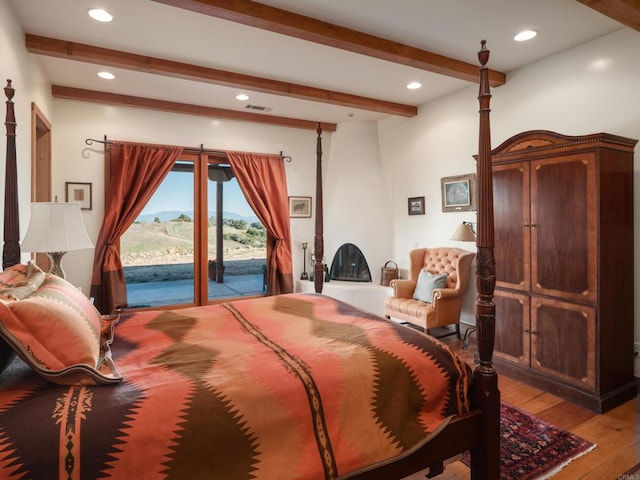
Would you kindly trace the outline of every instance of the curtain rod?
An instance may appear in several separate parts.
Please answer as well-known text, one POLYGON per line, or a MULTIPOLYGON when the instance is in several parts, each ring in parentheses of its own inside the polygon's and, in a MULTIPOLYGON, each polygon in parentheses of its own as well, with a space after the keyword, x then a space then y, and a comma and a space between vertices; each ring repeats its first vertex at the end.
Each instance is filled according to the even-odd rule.
MULTIPOLYGON (((197 151, 201 153, 206 153, 222 155, 226 155, 227 151, 205 149, 203 144, 201 144, 199 149, 191 147, 185 147, 185 150, 197 151)), ((106 135, 104 135, 103 140, 99 140, 90 138, 85 139, 85 144, 89 145, 93 145, 93 143, 101 143, 107 145, 111 145, 114 143, 108 140, 106 135)), ((280 157, 289 163, 293 160, 291 156, 285 156, 283 151, 279 152, 280 157)))

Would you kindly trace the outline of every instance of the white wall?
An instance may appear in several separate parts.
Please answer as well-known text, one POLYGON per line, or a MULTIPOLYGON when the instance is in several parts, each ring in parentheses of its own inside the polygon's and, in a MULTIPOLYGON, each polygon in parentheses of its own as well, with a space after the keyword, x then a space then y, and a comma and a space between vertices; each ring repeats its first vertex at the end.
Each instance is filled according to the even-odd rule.
MULTIPOLYGON (((53 152, 54 164, 53 193, 64 199, 64 185, 66 181, 89 182, 93 183, 93 211, 84 212, 85 223, 91 239, 96 240, 102 222, 104 205, 104 161, 102 144, 86 145, 84 139, 91 138, 101 140, 105 134, 109 139, 199 147, 202 143, 205 148, 274 153, 282 152, 293 158, 290 163, 285 162, 289 194, 299 196, 315 196, 316 132, 304 130, 252 124, 184 115, 55 99, 54 104, 54 119, 55 131, 53 152)), ((76 284, 89 287, 91 270, 87 268, 93 261, 93 250, 69 252, 64 258, 64 267, 68 278, 76 284)), ((312 219, 293 219, 291 225, 293 244, 294 278, 302 269, 302 252, 299 245, 301 238, 313 238, 314 223, 312 219)), ((331 134, 324 133, 323 146, 328 152, 331 145, 331 134)))
MULTIPOLYGON (((52 104, 49 84, 39 66, 32 56, 27 53, 24 46, 24 33, 19 25, 11 6, 8 1, 0 1, 0 60, 0 85, 3 89, 7 84, 7 79, 11 79, 13 87, 16 91, 13 99, 16 121, 16 150, 21 231, 23 235, 28 225, 29 217, 31 170, 31 104, 35 103, 50 120, 52 112, 52 104)), ((4 124, 6 96, 2 90, 1 111, 2 132, 0 136, 0 196, 2 200, 0 215, 4 220, 4 202, 6 154, 7 137, 4 124)), ((4 242, 3 233, 0 230, 0 241, 4 242)), ((27 261, 29 256, 23 254, 23 261, 27 261)))
POLYGON ((325 261, 330 267, 334 254, 343 243, 352 243, 359 247, 366 259, 370 269, 373 283, 380 283, 381 268, 389 258, 393 234, 390 201, 391 196, 388 186, 383 182, 382 169, 379 152, 377 127, 374 123, 356 122, 340 123, 333 138, 323 183, 325 239, 325 261))
MULTIPOLYGON (((640 90, 637 83, 640 78, 640 32, 624 29, 585 45, 574 48, 509 74, 506 85, 492 89, 491 116, 492 144, 494 148, 511 136, 526 130, 543 129, 571 135, 605 132, 640 139, 640 90)), ((442 213, 440 199, 440 177, 474 172, 478 141, 478 88, 474 86, 422 106, 416 119, 391 118, 380 123, 379 134, 385 178, 393 192, 392 203, 394 222, 393 254, 404 269, 408 266, 407 252, 416 245, 433 246, 457 243, 447 240, 457 224, 463 220, 475 221, 475 213, 442 213), (426 195, 426 215, 409 217, 406 212, 407 197, 426 195)), ((640 245, 640 146, 635 149, 634 173, 634 217, 636 245, 640 245)), ((640 295, 635 295, 635 310, 636 342, 640 337, 640 295)), ((636 290, 640 289, 640 255, 636 252, 633 265, 636 290)), ((472 302, 467 302, 463 320, 473 322, 472 302)), ((457 245, 469 249, 465 244, 457 245)))

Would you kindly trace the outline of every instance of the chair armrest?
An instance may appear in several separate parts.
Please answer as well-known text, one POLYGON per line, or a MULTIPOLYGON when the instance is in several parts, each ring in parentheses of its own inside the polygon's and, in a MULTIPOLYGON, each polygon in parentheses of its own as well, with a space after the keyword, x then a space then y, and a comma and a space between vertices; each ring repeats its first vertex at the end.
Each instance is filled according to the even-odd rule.
POLYGON ((432 306, 436 315, 432 322, 432 326, 440 326, 459 322, 463 298, 463 294, 459 289, 447 288, 440 289, 435 289, 433 295, 433 301, 432 306))
POLYGON ((433 293, 433 298, 432 305, 439 315, 448 315, 451 308, 455 310, 461 305, 463 296, 459 289, 447 288, 442 288, 440 289, 435 289, 433 293))
POLYGON ((415 280, 405 279, 395 279, 390 282, 390 286, 394 289, 394 296, 400 298, 412 298, 417 283, 415 280))
POLYGON ((455 298, 461 296, 461 292, 457 289, 449 288, 438 288, 433 290, 433 304, 435 305, 438 300, 443 300, 451 298, 455 298))

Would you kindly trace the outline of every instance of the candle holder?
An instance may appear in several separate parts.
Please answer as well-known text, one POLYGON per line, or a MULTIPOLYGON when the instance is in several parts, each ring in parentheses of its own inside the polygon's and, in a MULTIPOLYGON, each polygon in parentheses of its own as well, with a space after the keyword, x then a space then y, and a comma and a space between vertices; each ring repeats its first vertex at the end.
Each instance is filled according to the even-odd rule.
POLYGON ((302 242, 303 254, 303 271, 300 277, 301 280, 307 280, 309 279, 308 275, 306 271, 306 254, 308 243, 306 242, 302 242))
POLYGON ((312 268, 309 275, 309 279, 310 281, 314 281, 314 274, 315 258, 315 254, 312 252, 310 256, 311 258, 311 266, 312 268))

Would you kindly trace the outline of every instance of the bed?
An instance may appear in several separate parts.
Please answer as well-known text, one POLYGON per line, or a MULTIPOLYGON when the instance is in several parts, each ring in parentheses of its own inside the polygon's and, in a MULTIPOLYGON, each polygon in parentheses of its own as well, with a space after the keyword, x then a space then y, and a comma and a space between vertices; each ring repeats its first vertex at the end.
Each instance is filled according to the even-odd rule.
POLYGON ((422 333, 322 295, 323 230, 321 164, 321 130, 318 126, 315 255, 315 293, 278 295, 175 310, 154 310, 102 316, 83 294, 63 280, 42 271, 34 264, 21 265, 15 184, 15 126, 12 85, 7 87, 7 192, 5 200, 5 246, 0 283, 0 354, 4 370, 0 375, 0 478, 111 478, 322 479, 395 480, 425 469, 430 477, 442 473, 445 461, 470 450, 472 479, 499 478, 499 393, 492 358, 495 311, 492 298, 495 280, 489 122, 488 51, 482 41, 480 59, 480 127, 478 161, 477 322, 478 365, 473 370, 445 344, 422 333))

